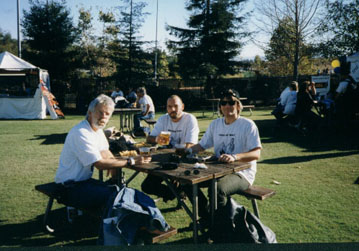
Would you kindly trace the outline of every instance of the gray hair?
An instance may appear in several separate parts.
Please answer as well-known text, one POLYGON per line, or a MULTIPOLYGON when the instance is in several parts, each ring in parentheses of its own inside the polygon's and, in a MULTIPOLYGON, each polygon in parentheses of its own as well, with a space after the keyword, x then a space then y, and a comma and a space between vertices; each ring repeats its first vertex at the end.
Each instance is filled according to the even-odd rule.
POLYGON ((139 87, 136 92, 139 93, 147 94, 146 93, 146 88, 144 87, 139 87))
POLYGON ((108 107, 112 108, 113 111, 115 107, 115 104, 113 100, 109 97, 107 95, 101 94, 95 98, 89 105, 88 110, 86 115, 86 119, 88 119, 89 115, 89 112, 95 112, 96 106, 99 104, 101 104, 108 107))

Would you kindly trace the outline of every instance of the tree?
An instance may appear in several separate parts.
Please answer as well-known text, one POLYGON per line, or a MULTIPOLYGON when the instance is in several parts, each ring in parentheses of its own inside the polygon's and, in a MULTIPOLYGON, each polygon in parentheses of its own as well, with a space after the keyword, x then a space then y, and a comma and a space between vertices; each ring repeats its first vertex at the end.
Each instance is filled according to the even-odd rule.
POLYGON ((24 16, 22 20, 22 24, 23 28, 22 32, 27 40, 26 43, 29 47, 29 50, 24 52, 24 57, 28 59, 34 64, 49 71, 50 75, 53 79, 64 80, 69 77, 70 73, 73 71, 74 53, 70 48, 76 39, 77 35, 75 27, 73 25, 69 10, 66 10, 65 1, 48 1, 44 2, 39 0, 30 0, 30 10, 28 11, 24 10, 24 16))
POLYGON ((322 55, 329 57, 337 57, 342 55, 351 54, 355 52, 359 51, 359 0, 344 1, 344 0, 331 1, 327 0, 326 2, 327 14, 325 18, 325 22, 323 22, 319 29, 319 34, 326 39, 319 44, 319 48, 322 55))
POLYGON ((302 74, 307 73, 312 71, 309 63, 308 65, 308 58, 310 58, 312 53, 312 46, 308 45, 304 42, 302 38, 298 38, 294 35, 295 25, 290 18, 286 18, 279 23, 277 28, 274 30, 268 46, 265 52, 266 59, 272 63, 268 65, 269 74, 277 76, 287 76, 293 73, 294 69, 294 60, 293 55, 296 55, 296 44, 298 39, 298 68, 302 74))
POLYGON ((237 63, 234 58, 239 54, 241 46, 244 44, 239 41, 249 34, 244 31, 244 26, 245 16, 238 16, 242 9, 242 5, 246 0, 192 0, 187 4, 186 9, 192 13, 187 23, 188 29, 172 26, 166 26, 170 34, 176 36, 179 40, 169 40, 168 45, 169 49, 178 56, 178 62, 180 73, 183 78, 200 78, 205 79, 207 94, 213 95, 213 88, 218 78, 227 74, 234 74, 236 69, 237 63))
MULTIPOLYGON (((268 0, 266 1, 257 1, 256 5, 260 15, 260 25, 258 26, 260 30, 271 34, 271 37, 280 35, 290 39, 291 46, 288 46, 281 49, 285 51, 286 56, 290 61, 292 65, 294 79, 298 79, 298 68, 305 51, 306 41, 316 30, 320 22, 319 13, 323 0, 268 0)), ((283 54, 277 56, 283 57, 283 54)), ((284 64, 282 67, 286 67, 284 64)))
POLYGON ((7 51, 16 55, 17 53, 17 40, 11 38, 11 34, 9 33, 3 32, 0 28, 0 53, 4 51, 7 51))
POLYGON ((121 82, 121 85, 139 85, 144 83, 151 77, 153 72, 152 63, 152 57, 150 53, 145 53, 141 46, 146 42, 140 41, 139 30, 143 23, 145 17, 148 13, 143 12, 144 7, 148 4, 144 2, 135 2, 132 0, 123 0, 123 5, 119 7, 120 11, 120 18, 118 22, 120 27, 118 37, 110 46, 112 59, 116 64, 117 69, 116 74, 117 79, 121 82))
POLYGON ((77 49, 77 56, 81 64, 81 68, 84 69, 89 70, 91 76, 96 76, 95 69, 97 65, 98 53, 97 48, 95 42, 95 37, 93 34, 92 17, 90 11, 83 8, 79 8, 79 18, 77 28, 79 36, 79 40, 77 49))

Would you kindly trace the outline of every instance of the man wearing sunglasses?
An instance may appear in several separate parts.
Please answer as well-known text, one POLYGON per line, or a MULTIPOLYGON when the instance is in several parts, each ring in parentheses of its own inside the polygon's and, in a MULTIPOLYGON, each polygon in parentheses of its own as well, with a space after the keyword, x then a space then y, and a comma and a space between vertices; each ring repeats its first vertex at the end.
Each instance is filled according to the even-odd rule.
MULTIPOLYGON (((184 105, 182 99, 176 95, 171 95, 167 101, 167 113, 158 119, 153 130, 147 138, 147 143, 159 143, 159 134, 163 131, 167 131, 171 132, 170 141, 170 146, 174 148, 176 144, 183 145, 187 148, 198 143, 198 139, 199 129, 196 117, 191 114, 184 112, 184 105)), ((169 188, 164 184, 162 184, 163 180, 160 176, 148 175, 141 185, 142 191, 146 193, 156 195, 163 198, 164 201, 172 200, 176 197, 169 188)))
MULTIPOLYGON (((200 142, 188 149, 190 153, 196 153, 214 147, 215 154, 219 161, 227 163, 238 161, 251 163, 251 167, 247 169, 234 174, 227 175, 218 179, 217 184, 217 188, 218 208, 226 206, 228 196, 237 193, 238 191, 245 190, 254 182, 256 171, 256 161, 260 158, 261 144, 258 129, 253 121, 240 116, 242 105, 239 98, 239 94, 234 90, 229 89, 221 94, 220 107, 220 113, 224 116, 211 122, 200 142)), ((203 193, 199 191, 199 214, 201 218, 200 222, 208 220, 207 200, 203 193)), ((186 186, 185 191, 189 198, 192 198, 192 187, 186 186)), ((205 186, 210 184, 202 184, 205 186)))

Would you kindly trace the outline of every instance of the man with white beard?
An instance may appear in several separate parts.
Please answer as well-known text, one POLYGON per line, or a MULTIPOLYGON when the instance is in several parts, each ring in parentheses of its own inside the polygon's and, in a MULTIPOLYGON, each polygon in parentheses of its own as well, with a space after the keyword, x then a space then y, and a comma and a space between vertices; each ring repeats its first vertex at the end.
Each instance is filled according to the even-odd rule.
POLYGON ((115 159, 113 155, 109 150, 109 145, 103 131, 113 112, 115 104, 111 98, 105 95, 101 94, 90 103, 85 119, 71 129, 66 138, 59 162, 59 166, 55 178, 55 182, 62 185, 64 189, 62 196, 67 205, 77 208, 103 208, 112 194, 117 189, 103 182, 92 178, 94 167, 100 170, 112 170, 132 165, 150 162, 151 158, 147 157, 138 156, 124 160, 115 159))

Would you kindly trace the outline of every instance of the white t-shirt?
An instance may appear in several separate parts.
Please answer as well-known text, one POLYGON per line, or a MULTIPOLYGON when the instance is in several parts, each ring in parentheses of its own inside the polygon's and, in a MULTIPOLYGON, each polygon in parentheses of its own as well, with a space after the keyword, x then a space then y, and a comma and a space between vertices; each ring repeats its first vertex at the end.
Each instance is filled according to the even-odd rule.
MULTIPOLYGON (((202 148, 206 149, 214 147, 214 151, 216 156, 218 157, 222 154, 235 154, 247 152, 255 148, 262 148, 259 135, 258 129, 253 121, 243 117, 239 117, 236 121, 229 125, 225 124, 224 118, 219 118, 211 122, 211 123, 199 143, 202 148)), ((256 172, 256 161, 250 161, 251 167, 245 170, 237 172, 242 176, 252 185, 254 181, 256 172)))
POLYGON ((152 100, 151 97, 146 94, 141 98, 139 99, 138 104, 139 102, 141 109, 142 107, 142 112, 145 113, 147 109, 147 104, 149 104, 150 105, 149 112, 153 112, 154 114, 155 110, 154 105, 152 100))
POLYGON ((284 107, 284 103, 283 103, 285 99, 286 99, 290 92, 290 88, 288 87, 286 87, 282 92, 280 96, 280 102, 283 107, 284 107))
POLYGON ((102 130, 94 131, 87 120, 83 120, 71 129, 66 138, 63 149, 60 156, 59 165, 56 173, 55 180, 56 183, 63 183, 70 180, 77 181, 87 180, 92 177, 93 171, 93 163, 102 159, 100 152, 109 149, 109 144, 102 130))
POLYGON ((173 147, 176 144, 184 144, 188 143, 197 144, 198 140, 199 129, 197 119, 191 114, 183 112, 181 119, 177 122, 173 122, 168 114, 161 116, 157 121, 154 128, 149 136, 158 136, 161 131, 171 131, 171 136, 170 143, 173 147))
POLYGON ((290 115, 294 115, 295 111, 296 104, 297 100, 297 92, 295 91, 291 91, 290 90, 289 95, 286 96, 284 102, 284 109, 283 113, 286 114, 290 115))

